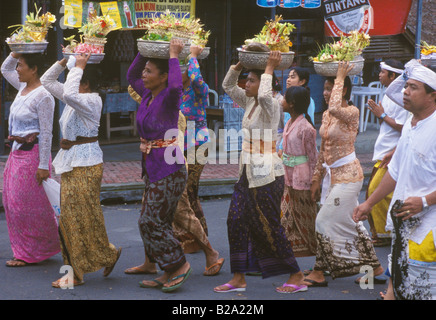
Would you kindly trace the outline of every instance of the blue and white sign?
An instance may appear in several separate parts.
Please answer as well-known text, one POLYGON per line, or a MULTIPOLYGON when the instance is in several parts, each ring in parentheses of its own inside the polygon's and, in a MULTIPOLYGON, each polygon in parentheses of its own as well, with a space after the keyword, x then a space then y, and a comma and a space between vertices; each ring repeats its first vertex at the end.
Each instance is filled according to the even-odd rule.
POLYGON ((261 7, 272 8, 277 6, 279 2, 279 0, 257 0, 257 5, 261 7))
POLYGON ((277 6, 285 8, 294 8, 298 7, 307 8, 319 8, 321 5, 321 0, 257 0, 257 5, 262 7, 269 8, 275 7, 277 6))

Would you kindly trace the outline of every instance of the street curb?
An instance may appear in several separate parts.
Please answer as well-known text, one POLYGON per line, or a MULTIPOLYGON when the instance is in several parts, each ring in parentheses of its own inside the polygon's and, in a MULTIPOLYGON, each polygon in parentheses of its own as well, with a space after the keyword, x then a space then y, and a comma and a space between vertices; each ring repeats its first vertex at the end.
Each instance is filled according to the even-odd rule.
MULTIPOLYGON (((144 184, 140 182, 141 183, 113 184, 103 185, 101 191, 101 199, 102 203, 124 202, 141 201, 144 190, 144 184)), ((226 178, 224 179, 208 179, 200 180, 199 189, 199 197, 213 197, 228 196, 233 194, 235 184, 238 180, 238 178, 226 178)), ((366 191, 371 174, 371 172, 364 173, 364 179, 362 189, 362 191, 366 191)))
MULTIPOLYGON (((101 189, 100 198, 103 203, 126 202, 141 201, 144 190, 144 183, 140 182, 136 183, 110 184, 102 185, 101 189)), ((236 178, 224 178, 222 179, 210 179, 200 180, 199 187, 199 197, 212 197, 227 196, 233 194, 234 186, 238 179, 236 178)))

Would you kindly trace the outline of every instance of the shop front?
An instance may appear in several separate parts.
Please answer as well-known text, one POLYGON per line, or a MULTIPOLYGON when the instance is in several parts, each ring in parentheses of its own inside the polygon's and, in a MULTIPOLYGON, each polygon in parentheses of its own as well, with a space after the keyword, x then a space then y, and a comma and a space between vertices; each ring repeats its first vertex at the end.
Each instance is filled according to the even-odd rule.
MULTIPOLYGON (((126 73, 130 64, 138 52, 136 40, 145 34, 145 25, 154 15, 167 10, 199 18, 211 32, 207 46, 211 48, 209 56, 200 62, 203 77, 211 89, 217 92, 220 97, 218 104, 222 107, 223 92, 221 84, 229 67, 238 60, 237 48, 244 44, 245 39, 251 38, 260 31, 266 21, 278 15, 282 16, 284 21, 293 23, 297 28, 291 33, 292 49, 295 53, 294 65, 308 67, 311 71, 311 79, 309 85, 318 112, 323 110, 322 86, 325 79, 314 72, 310 58, 315 55, 321 45, 337 36, 339 32, 346 32, 357 28, 369 33, 373 40, 371 46, 363 53, 366 61, 363 77, 367 83, 376 77, 378 63, 382 58, 395 56, 403 60, 413 58, 413 47, 404 38, 403 34, 408 13, 411 8, 411 0, 401 1, 402 5, 398 6, 398 1, 370 0, 337 1, 331 0, 237 0, 146 0, 106 1, 68 0, 59 1, 39 0, 24 0, 20 2, 11 2, 5 10, 6 4, 2 2, 1 48, 2 62, 10 50, 4 41, 11 31, 7 26, 22 22, 23 10, 32 11, 35 3, 45 11, 56 13, 57 20, 56 25, 48 34, 47 60, 49 65, 62 57, 62 46, 68 43, 63 39, 78 34, 78 28, 85 21, 90 10, 96 10, 100 13, 110 15, 119 23, 119 27, 108 34, 104 59, 98 66, 101 78, 99 89, 104 102, 99 137, 102 144, 137 141, 135 122, 135 115, 138 105, 129 95, 126 73), (395 18, 383 16, 387 8, 395 9, 395 18)), ((7 133, 7 120, 8 106, 14 98, 14 91, 2 80, 2 141, 7 133)), ((59 134, 58 120, 64 106, 57 102, 54 126, 54 146, 58 145, 59 134)), ((284 88, 289 69, 276 73, 284 88)))

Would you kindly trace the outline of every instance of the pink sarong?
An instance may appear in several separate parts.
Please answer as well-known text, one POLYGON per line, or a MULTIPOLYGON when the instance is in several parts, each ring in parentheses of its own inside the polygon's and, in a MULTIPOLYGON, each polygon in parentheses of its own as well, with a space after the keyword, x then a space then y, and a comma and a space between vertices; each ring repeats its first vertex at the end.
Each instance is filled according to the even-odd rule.
POLYGON ((3 202, 10 240, 12 250, 15 258, 30 263, 36 263, 44 260, 60 252, 60 244, 58 232, 58 226, 54 211, 52 208, 42 185, 38 185, 36 178, 36 173, 39 163, 39 150, 38 145, 34 145, 31 151, 18 150, 11 152, 7 161, 4 172, 3 202))

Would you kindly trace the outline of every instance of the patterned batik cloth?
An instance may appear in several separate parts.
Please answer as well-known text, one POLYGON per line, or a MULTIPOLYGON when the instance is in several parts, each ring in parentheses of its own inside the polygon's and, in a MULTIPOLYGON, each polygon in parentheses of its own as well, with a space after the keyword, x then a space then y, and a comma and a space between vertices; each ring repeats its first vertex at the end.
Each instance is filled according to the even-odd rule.
MULTIPOLYGON (((196 156, 199 146, 197 146, 191 150, 195 150, 195 153, 185 152, 185 157, 189 160, 188 169, 188 175, 186 191, 188 202, 179 203, 176 214, 178 216, 181 209, 183 215, 187 216, 190 221, 193 217, 187 214, 192 211, 197 219, 198 219, 203 230, 194 230, 195 234, 188 230, 183 231, 179 227, 177 231, 177 236, 184 249, 185 253, 193 253, 199 251, 201 248, 196 239, 204 239, 204 236, 208 236, 208 230, 206 221, 199 197, 199 187, 200 177, 205 165, 199 163, 196 156)), ((197 222, 191 222, 184 225, 197 226, 197 222)), ((207 149, 203 156, 207 157, 208 154, 207 149)), ((179 221, 183 218, 178 218, 179 221)))
MULTIPOLYGON (((386 231, 385 227, 386 227, 387 216, 392 198, 393 192, 388 195, 382 200, 373 206, 369 219, 370 230, 372 234, 374 239, 381 238, 390 238, 390 232, 386 231)), ((374 166, 372 174, 370 179, 368 188, 367 193, 367 198, 373 193, 380 183, 383 177, 387 171, 387 168, 379 168, 381 161, 377 161, 377 162, 374 166)))
POLYGON ((293 274, 300 271, 299 267, 292 250, 291 244, 286 237, 283 227, 280 222, 280 203, 284 187, 284 176, 276 177, 276 181, 260 187, 249 188, 245 169, 241 177, 235 186, 231 201, 227 222, 230 251, 231 273, 261 272, 263 278, 284 274, 293 274))
POLYGON ((185 253, 192 253, 201 249, 201 247, 211 247, 207 235, 204 230, 204 228, 200 221, 196 216, 190 204, 186 187, 178 202, 173 224, 173 230, 185 253))
POLYGON ((294 254, 297 257, 312 256, 316 255, 316 248, 317 246, 315 230, 315 221, 317 213, 317 207, 316 203, 312 201, 310 190, 296 190, 289 186, 285 186, 284 192, 281 205, 282 215, 281 222, 285 230, 285 234, 291 243, 294 254))
POLYGON ((72 171, 66 172, 61 175, 61 215, 59 221, 59 227, 64 264, 69 265, 73 268, 75 277, 79 280, 83 280, 84 274, 93 272, 105 267, 112 266, 116 261, 118 252, 115 246, 109 242, 105 226, 103 212, 100 203, 100 192, 103 173, 103 164, 99 164, 91 167, 76 167, 72 171))
POLYGON ((431 230, 420 244, 410 240, 413 230, 423 222, 420 218, 412 218, 403 221, 402 218, 397 218, 392 210, 390 212, 394 229, 392 233, 392 252, 389 258, 389 266, 392 280, 394 295, 397 300, 436 300, 436 250, 434 242, 434 235, 431 230))
POLYGON ((160 180, 154 182, 150 182, 146 171, 144 176, 145 188, 143 196, 141 214, 138 223, 146 254, 152 263, 158 263, 161 269, 170 273, 180 268, 186 261, 183 250, 173 231, 173 223, 176 210, 179 200, 185 189, 187 180, 186 167, 184 167, 160 180))
MULTIPOLYGON (((2 202, 4 207, 12 251, 15 258, 30 263, 37 263, 46 259, 60 252, 58 230, 58 226, 54 211, 47 197, 42 185, 38 185, 36 178, 36 174, 39 163, 39 145, 34 145, 31 151, 16 150, 11 152, 5 166, 4 173, 3 197, 2 202)), ((48 166, 51 167, 50 161, 48 166)))
POLYGON ((370 237, 362 222, 355 223, 352 218, 353 209, 358 205, 358 197, 363 181, 345 184, 335 184, 330 187, 326 200, 318 214, 316 220, 317 252, 314 270, 323 271, 329 271, 333 279, 341 277, 345 277, 361 273, 361 267, 371 267, 374 269, 380 266, 370 237))

